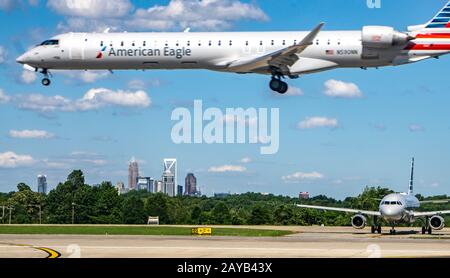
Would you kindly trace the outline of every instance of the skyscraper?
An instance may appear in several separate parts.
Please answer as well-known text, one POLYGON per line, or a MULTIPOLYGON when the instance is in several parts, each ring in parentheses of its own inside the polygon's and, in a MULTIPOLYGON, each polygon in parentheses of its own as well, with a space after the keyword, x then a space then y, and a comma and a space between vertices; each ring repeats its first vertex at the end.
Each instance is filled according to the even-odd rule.
POLYGON ((163 191, 170 196, 175 196, 177 190, 176 186, 178 185, 177 172, 177 160, 175 159, 164 159, 164 170, 162 179, 163 185, 163 191))
POLYGON ((176 193, 176 185, 174 181, 174 175, 168 170, 166 170, 162 176, 163 192, 171 197, 174 197, 176 193))
POLYGON ((38 175, 37 178, 38 189, 38 193, 45 194, 47 194, 47 176, 45 175, 38 175))
POLYGON ((138 164, 134 157, 133 157, 129 164, 128 175, 128 185, 130 190, 136 190, 137 188, 137 180, 139 176, 139 169, 138 164))
POLYGON ((192 196, 196 195, 197 191, 197 180, 193 173, 188 173, 185 179, 185 195, 192 196))

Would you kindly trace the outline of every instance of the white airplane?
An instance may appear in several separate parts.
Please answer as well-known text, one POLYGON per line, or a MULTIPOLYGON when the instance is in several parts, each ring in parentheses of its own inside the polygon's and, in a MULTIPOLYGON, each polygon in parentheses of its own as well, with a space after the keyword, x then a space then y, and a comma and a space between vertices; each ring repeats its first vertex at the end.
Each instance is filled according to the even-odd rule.
POLYGON ((41 83, 46 86, 50 85, 49 70, 110 70, 193 69, 202 69, 243 74, 253 73, 271 75, 270 88, 282 94, 288 92, 288 84, 282 80, 288 78, 294 79, 306 74, 339 68, 374 68, 407 64, 416 62, 450 53, 450 1, 441 11, 426 24, 408 27, 408 32, 400 32, 391 27, 379 26, 366 26, 357 31, 321 31, 324 23, 320 24, 310 32, 248 32, 192 33, 188 29, 182 33, 109 33, 109 29, 102 33, 69 33, 56 36, 44 42, 17 58, 17 62, 22 64, 27 69, 41 72, 44 76, 41 83))
POLYGON ((433 230, 442 230, 445 226, 445 222, 443 216, 441 215, 450 214, 450 210, 423 212, 417 212, 416 209, 419 209, 421 204, 430 203, 448 203, 450 200, 442 200, 424 201, 420 202, 413 194, 414 168, 414 158, 412 159, 411 176, 408 193, 401 193, 389 194, 382 199, 379 205, 379 211, 370 211, 354 209, 304 205, 297 205, 297 207, 311 209, 334 211, 352 213, 357 214, 351 218, 352 226, 356 229, 364 229, 367 224, 367 218, 364 216, 373 216, 373 224, 371 228, 372 233, 378 232, 381 235, 381 225, 378 220, 381 218, 388 222, 391 226, 390 234, 396 234, 395 225, 402 222, 409 223, 413 223, 417 218, 421 218, 423 220, 424 226, 422 226, 422 234, 426 233, 431 234, 433 230))

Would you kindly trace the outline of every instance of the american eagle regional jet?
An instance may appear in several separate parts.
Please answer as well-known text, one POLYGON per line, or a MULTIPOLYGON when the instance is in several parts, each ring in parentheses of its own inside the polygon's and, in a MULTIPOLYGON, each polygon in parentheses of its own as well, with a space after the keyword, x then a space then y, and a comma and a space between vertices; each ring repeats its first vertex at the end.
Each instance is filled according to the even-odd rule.
POLYGON ((41 83, 45 86, 50 85, 50 70, 110 70, 202 69, 243 74, 253 73, 271 75, 270 89, 284 95, 288 90, 288 85, 283 79, 296 79, 302 75, 339 68, 359 68, 363 69, 403 65, 441 56, 450 52, 450 1, 427 24, 409 27, 407 32, 400 32, 391 27, 381 26, 366 26, 357 31, 321 31, 325 23, 321 23, 310 32, 224 32, 190 33, 189 29, 181 33, 109 33, 109 29, 102 33, 70 33, 59 35, 45 41, 17 58, 17 62, 23 64, 26 69, 38 71, 44 75, 41 83))
POLYGON ((450 210, 439 211, 419 212, 415 210, 419 209, 421 204, 430 203, 448 203, 450 200, 419 201, 414 195, 413 191, 414 177, 414 158, 412 158, 411 175, 408 192, 406 193, 401 193, 389 194, 382 199, 379 205, 379 211, 370 211, 354 209, 304 205, 297 205, 297 207, 311 209, 352 213, 357 214, 350 219, 354 229, 364 229, 367 224, 367 220, 366 216, 373 216, 373 224, 371 227, 371 232, 373 233, 377 232, 381 235, 381 225, 379 220, 383 219, 392 226, 391 227, 390 234, 396 234, 395 225, 401 223, 413 223, 417 219, 422 219, 423 224, 422 229, 422 234, 432 234, 432 230, 442 230, 445 226, 445 222, 443 216, 441 215, 450 214, 450 210))

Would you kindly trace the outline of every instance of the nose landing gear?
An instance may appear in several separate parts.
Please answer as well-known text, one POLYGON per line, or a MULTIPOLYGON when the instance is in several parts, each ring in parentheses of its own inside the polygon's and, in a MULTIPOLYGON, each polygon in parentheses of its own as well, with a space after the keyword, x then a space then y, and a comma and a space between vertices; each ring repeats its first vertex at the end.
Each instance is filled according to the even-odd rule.
POLYGON ((276 76, 274 75, 271 80, 269 85, 270 85, 271 90, 272 90, 279 93, 280 94, 285 94, 288 90, 289 88, 287 83, 281 80, 281 76, 276 76))
POLYGON ((43 86, 49 86, 51 84, 51 80, 48 78, 52 75, 51 74, 48 70, 49 69, 44 69, 40 72, 44 75, 44 77, 41 82, 43 86))

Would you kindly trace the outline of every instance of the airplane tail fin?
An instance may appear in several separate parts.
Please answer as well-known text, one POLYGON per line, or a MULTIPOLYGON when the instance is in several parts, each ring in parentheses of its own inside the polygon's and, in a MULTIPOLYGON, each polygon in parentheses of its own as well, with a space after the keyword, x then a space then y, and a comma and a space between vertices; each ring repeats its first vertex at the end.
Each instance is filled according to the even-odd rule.
POLYGON ((414 193, 413 187, 414 183, 414 158, 412 158, 411 169, 411 176, 409 185, 408 194, 409 195, 413 195, 414 193))
POLYGON ((440 9, 438 13, 429 21, 425 24, 424 29, 433 30, 439 32, 450 32, 450 2, 449 0, 442 9, 440 9))

